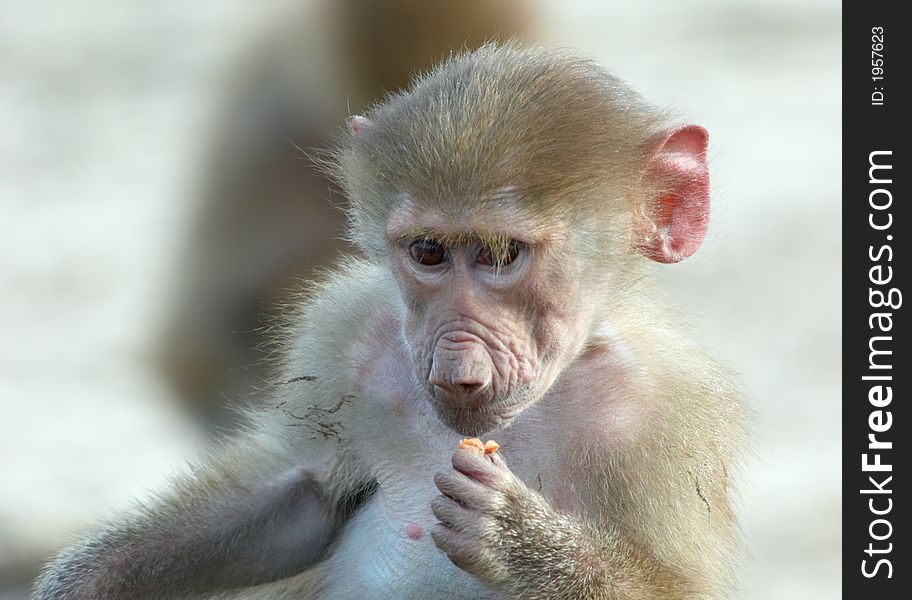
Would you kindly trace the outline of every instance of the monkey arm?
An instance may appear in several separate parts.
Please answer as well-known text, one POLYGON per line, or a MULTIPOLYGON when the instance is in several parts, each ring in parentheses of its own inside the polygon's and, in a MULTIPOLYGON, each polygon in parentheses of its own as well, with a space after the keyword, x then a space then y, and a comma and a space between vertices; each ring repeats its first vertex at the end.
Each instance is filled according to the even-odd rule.
POLYGON ((697 586, 687 577, 659 559, 647 548, 635 543, 633 536, 625 536, 619 526, 602 523, 596 523, 584 517, 556 512, 542 497, 529 496, 521 512, 530 516, 530 522, 507 537, 506 565, 511 577, 504 582, 510 596, 517 599, 536 598, 551 600, 642 600, 695 598, 697 586))
MULTIPOLYGON (((441 494, 431 505, 439 521, 432 534, 436 544, 458 566, 506 594, 509 598, 553 600, 588 599, 627 600, 705 598, 705 592, 723 587, 711 579, 720 567, 703 562, 722 561, 730 527, 721 504, 716 509, 715 521, 709 519, 705 507, 696 496, 690 501, 689 474, 677 479, 670 469, 665 476, 654 478, 664 465, 639 463, 638 468, 649 476, 637 482, 635 475, 625 480, 594 476, 585 496, 592 499, 573 513, 557 511, 549 502, 514 475, 498 454, 485 457, 464 448, 453 455, 453 472, 438 473, 435 479, 441 494), (644 494, 636 503, 623 501, 624 507, 599 507, 600 498, 632 499, 644 494), (679 506, 658 506, 656 499, 677 497, 684 499, 679 506), (660 514, 645 515, 641 507, 653 504, 660 514), (681 526, 691 534, 684 539, 678 531, 681 526), (612 490, 604 487, 611 480, 612 490)), ((724 497, 724 490, 714 488, 713 479, 706 477, 699 492, 705 498, 724 497)))
POLYGON ((42 600, 80 599, 85 600, 195 597, 210 592, 268 582, 297 573, 320 561, 337 530, 367 492, 358 490, 345 459, 325 451, 319 460, 314 469, 300 466, 300 458, 276 442, 276 436, 245 434, 222 448, 207 464, 196 467, 153 502, 62 553, 40 580, 33 597, 42 600), (339 482, 353 482, 352 488, 339 482))
POLYGON ((610 454, 591 453, 589 480, 579 489, 583 504, 569 513, 556 510, 543 496, 527 488, 517 494, 505 523, 510 576, 507 589, 513 598, 635 600, 724 598, 731 584, 736 532, 736 526, 728 495, 728 468, 723 457, 732 455, 714 446, 713 442, 693 441, 686 446, 666 438, 665 444, 657 447, 648 442, 610 454))

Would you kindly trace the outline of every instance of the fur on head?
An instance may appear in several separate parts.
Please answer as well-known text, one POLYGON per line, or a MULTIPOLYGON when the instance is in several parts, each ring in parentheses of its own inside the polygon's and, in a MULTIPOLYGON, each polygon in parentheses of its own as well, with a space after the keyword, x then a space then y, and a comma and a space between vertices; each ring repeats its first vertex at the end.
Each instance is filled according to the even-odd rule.
POLYGON ((348 196, 351 239, 372 257, 385 250, 383 225, 404 195, 412 202, 442 210, 457 219, 478 209, 483 203, 504 202, 503 189, 537 222, 563 222, 598 250, 626 245, 617 243, 618 236, 632 236, 631 209, 642 197, 642 179, 651 150, 648 142, 664 127, 666 116, 597 64, 563 50, 526 47, 513 42, 502 45, 489 44, 472 53, 458 54, 415 81, 409 91, 391 96, 364 117, 353 117, 350 134, 335 151, 329 166, 348 196), (611 236, 612 244, 600 243, 603 236, 611 236))

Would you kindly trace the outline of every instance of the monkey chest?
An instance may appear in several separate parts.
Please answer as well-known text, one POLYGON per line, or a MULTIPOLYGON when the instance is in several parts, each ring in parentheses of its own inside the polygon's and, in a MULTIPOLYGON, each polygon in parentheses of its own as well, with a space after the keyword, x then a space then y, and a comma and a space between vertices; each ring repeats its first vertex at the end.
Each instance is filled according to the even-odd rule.
POLYGON ((399 600, 432 598, 465 599, 483 599, 496 597, 491 591, 484 588, 475 578, 454 566, 436 547, 430 535, 431 528, 436 521, 430 510, 430 501, 434 494, 432 488, 411 490, 415 501, 403 501, 398 492, 391 495, 381 489, 348 523, 326 567, 337 575, 322 588, 318 598, 363 598, 399 600))
MULTIPOLYGON (((403 448, 400 444, 377 444, 363 454, 372 458, 372 470, 379 484, 376 493, 360 508, 346 525, 331 555, 324 566, 324 572, 335 574, 317 598, 350 598, 405 599, 444 598, 456 600, 498 598, 497 593, 485 587, 473 576, 458 568, 436 546, 430 533, 437 520, 431 510, 431 503, 440 493, 434 483, 434 473, 452 469, 451 459, 461 435, 436 431, 424 438, 417 428, 404 435, 414 441, 414 447, 403 448)), ((558 506, 563 500, 555 473, 566 472, 556 466, 556 453, 545 452, 530 455, 517 451, 530 445, 524 426, 508 431, 494 431, 484 437, 503 441, 507 459, 515 474, 558 506)), ((542 440, 544 433, 536 430, 536 439, 542 440)), ((384 436, 382 440, 394 440, 395 436, 384 436)))

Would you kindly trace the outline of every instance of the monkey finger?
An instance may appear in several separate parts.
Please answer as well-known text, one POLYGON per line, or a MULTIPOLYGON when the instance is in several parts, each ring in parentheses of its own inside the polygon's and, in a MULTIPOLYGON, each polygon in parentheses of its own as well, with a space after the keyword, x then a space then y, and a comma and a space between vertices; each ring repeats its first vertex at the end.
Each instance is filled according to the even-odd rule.
POLYGON ((452 457, 452 464, 454 469, 475 481, 488 487, 504 492, 508 491, 513 478, 502 459, 500 463, 494 462, 496 459, 469 451, 457 451, 452 457))
POLYGON ((445 553, 452 559, 453 556, 467 556, 473 550, 466 537, 440 523, 436 523, 432 528, 431 533, 431 537, 437 547, 445 553))
POLYGON ((440 523, 432 527, 431 536, 438 548, 443 551, 455 566, 486 581, 496 582, 502 578, 503 574, 498 562, 494 559, 489 550, 480 545, 473 539, 447 528, 440 523))
POLYGON ((465 508, 452 499, 445 496, 437 496, 431 503, 432 512, 441 523, 450 529, 467 534, 473 537, 478 537, 476 532, 484 528, 483 523, 490 521, 476 511, 465 508))
POLYGON ((491 453, 485 454, 485 458, 490 462, 496 466, 505 470, 509 470, 505 460, 503 459, 502 454, 498 452, 491 453))
POLYGON ((440 524, 436 524, 431 531, 431 536, 437 547, 444 552, 457 567, 470 572, 479 561, 481 557, 480 548, 470 538, 440 524))
POLYGON ((434 481, 439 491, 445 496, 467 508, 471 508, 488 512, 496 510, 499 505, 500 495, 463 474, 455 472, 440 472, 435 475, 434 481))

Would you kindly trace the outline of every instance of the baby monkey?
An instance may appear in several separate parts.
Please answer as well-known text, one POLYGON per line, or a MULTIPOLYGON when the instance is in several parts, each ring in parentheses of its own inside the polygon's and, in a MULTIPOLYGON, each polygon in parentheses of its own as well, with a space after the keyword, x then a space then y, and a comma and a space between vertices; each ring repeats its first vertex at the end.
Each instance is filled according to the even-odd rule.
POLYGON ((564 51, 505 44, 455 56, 364 116, 353 117, 343 141, 323 162, 347 193, 350 239, 361 252, 308 292, 288 329, 272 405, 250 415, 247 429, 231 436, 154 499, 64 551, 39 580, 36 599, 238 598, 643 600, 725 597, 730 586, 737 529, 729 498, 729 477, 742 439, 743 407, 727 372, 691 342, 653 278, 654 264, 678 262, 698 250, 707 230, 710 200, 704 128, 676 124, 599 66, 564 51), (503 448, 487 454, 461 438, 481 435, 498 440, 503 448))

